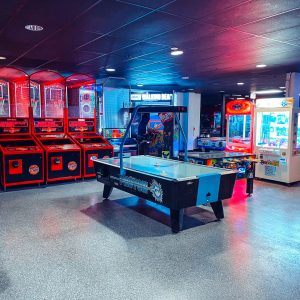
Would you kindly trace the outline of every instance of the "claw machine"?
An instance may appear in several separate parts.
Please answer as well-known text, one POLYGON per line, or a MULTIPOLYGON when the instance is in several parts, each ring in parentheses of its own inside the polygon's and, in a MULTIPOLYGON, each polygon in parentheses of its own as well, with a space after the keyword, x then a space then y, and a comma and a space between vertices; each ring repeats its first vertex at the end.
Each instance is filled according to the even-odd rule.
POLYGON ((299 140, 300 130, 299 115, 300 111, 293 98, 270 98, 266 99, 257 99, 255 111, 255 153, 260 161, 257 165, 256 172, 256 177, 289 184, 300 180, 300 145, 299 140))
POLYGON ((44 153, 41 147, 35 140, 31 134, 30 125, 30 97, 29 78, 27 74, 21 70, 9 67, 1 67, 0 70, 0 182, 5 191, 7 187, 34 184, 39 184, 44 181, 43 164, 44 153))
POLYGON ((84 74, 74 74, 66 78, 68 111, 67 126, 68 133, 73 140, 80 146, 82 153, 82 175, 84 178, 96 176, 95 175, 94 165, 92 159, 93 158, 113 157, 113 146, 105 139, 97 133, 96 112, 96 92, 95 88, 96 80, 89 76, 84 74))
POLYGON ((253 153, 253 135, 254 113, 254 103, 250 100, 242 100, 241 99, 229 101, 226 105, 226 117, 227 121, 226 140, 226 151, 234 152, 238 152, 253 153))
POLYGON ((39 71, 30 75, 31 101, 33 109, 33 126, 32 131, 36 139, 43 149, 45 153, 45 183, 64 180, 76 179, 81 177, 81 149, 67 134, 67 130, 65 124, 66 106, 65 87, 65 78, 59 74, 53 71, 39 71))

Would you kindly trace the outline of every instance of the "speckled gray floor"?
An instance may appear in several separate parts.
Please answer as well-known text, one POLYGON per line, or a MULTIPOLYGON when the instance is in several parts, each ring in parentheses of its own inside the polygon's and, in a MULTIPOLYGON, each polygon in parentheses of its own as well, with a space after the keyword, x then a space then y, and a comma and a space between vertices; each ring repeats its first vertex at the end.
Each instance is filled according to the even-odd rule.
POLYGON ((300 185, 288 187, 261 182, 256 183, 255 195, 248 200, 243 192, 243 182, 238 184, 233 199, 225 203, 226 220, 216 223, 210 210, 200 208, 188 209, 185 218, 185 230, 176 235, 171 234, 165 210, 159 210, 154 206, 145 205, 143 201, 117 190, 113 191, 111 201, 102 201, 101 192, 103 187, 95 181, 87 181, 34 189, 30 189, 0 193, 0 299, 165 299, 300 299, 300 185))

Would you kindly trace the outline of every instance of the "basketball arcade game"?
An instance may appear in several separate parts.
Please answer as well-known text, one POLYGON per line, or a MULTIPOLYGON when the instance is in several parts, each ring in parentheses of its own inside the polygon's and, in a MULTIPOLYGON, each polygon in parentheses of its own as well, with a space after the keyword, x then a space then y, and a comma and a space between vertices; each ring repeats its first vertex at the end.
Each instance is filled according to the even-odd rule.
POLYGON ((30 110, 30 99, 29 80, 28 75, 19 69, 7 67, 2 67, 0 70, 0 167, 0 182, 4 189, 13 186, 31 184, 39 184, 44 181, 43 162, 44 157, 43 150, 31 135, 29 114, 30 110))
POLYGON ((299 104, 292 98, 271 98, 267 99, 257 99, 255 113, 256 126, 255 137, 255 152, 260 162, 257 166, 256 171, 256 177, 289 184, 293 182, 300 181, 300 145, 299 141, 300 125, 299 119, 300 113, 299 104))
POLYGON ((66 78, 68 111, 68 117, 66 123, 67 130, 69 135, 81 149, 82 155, 82 176, 85 178, 95 176, 94 164, 91 158, 113 157, 113 146, 96 132, 96 102, 95 80, 87 75, 81 74, 75 74, 66 78))
POLYGON ((30 76, 31 98, 33 109, 33 124, 32 131, 34 136, 45 152, 45 183, 63 180, 76 179, 81 177, 81 154, 80 147, 66 134, 65 121, 66 110, 65 85, 65 79, 58 73, 51 71, 39 71, 34 73, 30 76))

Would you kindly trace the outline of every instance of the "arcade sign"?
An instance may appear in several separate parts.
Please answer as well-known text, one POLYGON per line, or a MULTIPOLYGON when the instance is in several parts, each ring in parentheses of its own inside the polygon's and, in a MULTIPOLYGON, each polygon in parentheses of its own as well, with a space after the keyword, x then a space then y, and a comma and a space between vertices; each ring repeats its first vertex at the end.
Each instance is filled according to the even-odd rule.
POLYGON ((294 103, 294 99, 292 98, 268 98, 264 99, 256 99, 256 108, 278 108, 293 107, 294 103))
POLYGON ((173 94, 171 93, 132 93, 130 97, 131 101, 171 101, 173 97, 173 94))

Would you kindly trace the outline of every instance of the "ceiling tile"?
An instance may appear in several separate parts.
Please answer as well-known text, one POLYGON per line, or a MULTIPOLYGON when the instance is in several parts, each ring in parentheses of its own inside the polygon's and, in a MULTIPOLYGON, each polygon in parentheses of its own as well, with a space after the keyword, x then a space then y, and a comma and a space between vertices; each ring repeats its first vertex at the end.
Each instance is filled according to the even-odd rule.
POLYGON ((249 2, 243 3, 237 6, 227 9, 226 12, 223 11, 217 14, 211 15, 203 19, 203 21, 212 24, 224 27, 234 27, 253 22, 279 14, 285 12, 289 10, 295 9, 300 7, 300 1, 298 0, 280 1, 282 0, 256 0, 249 2))

